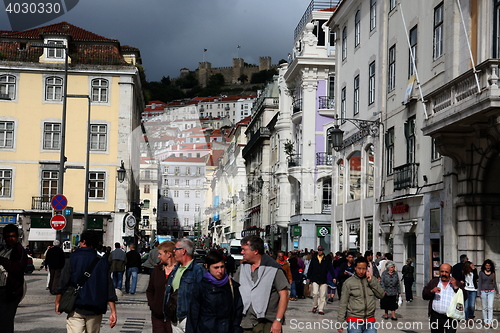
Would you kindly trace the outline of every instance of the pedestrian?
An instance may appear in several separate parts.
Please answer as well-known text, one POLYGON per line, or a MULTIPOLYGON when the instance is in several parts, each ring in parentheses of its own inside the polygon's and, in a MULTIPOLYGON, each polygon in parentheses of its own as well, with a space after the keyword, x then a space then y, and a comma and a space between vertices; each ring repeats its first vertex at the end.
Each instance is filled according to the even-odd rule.
POLYGON ((364 256, 367 260, 368 264, 368 268, 367 268, 370 275, 380 280, 380 275, 377 266, 373 261, 373 251, 369 250, 366 250, 364 256))
POLYGON ((333 282, 333 280, 336 276, 336 269, 334 261, 334 256, 332 252, 330 252, 328 256, 329 256, 332 264, 332 270, 328 270, 327 277, 327 304, 329 304, 333 302, 333 298, 334 298, 337 286, 335 282, 333 282))
POLYGON ((61 272, 65 264, 65 256, 64 252, 60 246, 60 240, 53 240, 53 246, 47 251, 46 255, 45 262, 49 269, 49 273, 50 277, 49 282, 49 289, 51 294, 55 295, 55 291, 57 287, 60 278, 61 272))
POLYGON ((183 238, 176 242, 174 250, 174 258, 178 263, 170 275, 168 281, 165 293, 166 294, 165 305, 166 307, 174 309, 173 313, 167 314, 172 323, 172 329, 174 333, 185 332, 186 323, 186 319, 188 315, 189 306, 192 301, 192 294, 196 285, 200 283, 205 272, 203 266, 194 262, 193 258, 194 250, 194 243, 189 239, 183 238))
POLYGON ((228 275, 232 277, 233 275, 236 270, 236 263, 234 258, 229 251, 228 253, 225 253, 225 270, 228 275))
POLYGON ((27 253, 19 241, 19 230, 15 224, 7 224, 3 229, 3 239, 6 243, 0 247, 0 318, 1 332, 10 333, 14 332, 14 320, 18 306, 23 296, 23 290, 25 282, 24 277, 24 271, 28 263, 27 253))
POLYGON ((473 320, 475 317, 474 313, 475 311, 475 306, 478 287, 478 274, 477 270, 474 266, 469 260, 464 263, 462 274, 463 273, 465 284, 464 288, 467 292, 468 296, 467 300, 464 305, 465 309, 465 320, 473 320))
POLYGON ((129 251, 126 254, 126 270, 125 289, 125 293, 129 293, 133 295, 135 294, 137 285, 138 277, 138 273, 141 266, 141 257, 139 253, 136 248, 136 244, 131 243, 129 251))
POLYGON ((56 291, 55 310, 57 314, 62 314, 59 311, 59 306, 62 295, 69 285, 76 286, 81 278, 93 263, 96 258, 98 258, 97 263, 92 271, 90 276, 79 290, 75 305, 75 310, 67 314, 66 327, 68 333, 99 333, 103 316, 107 312, 108 304, 110 309, 109 325, 112 329, 117 323, 116 303, 117 298, 110 274, 110 267, 106 256, 99 257, 96 249, 99 245, 101 236, 96 231, 90 230, 85 230, 80 236, 79 247, 70 256, 63 269, 59 283, 56 291))
POLYGON ((241 241, 243 261, 234 276, 234 280, 240 284, 240 291, 243 302, 243 317, 241 325, 245 333, 280 333, 282 330, 282 326, 288 302, 288 291, 289 285, 284 272, 276 261, 264 253, 264 241, 258 236, 252 235, 250 236, 245 236, 241 241))
POLYGON ((221 252, 212 249, 204 258, 206 271, 201 282, 195 288, 189 310, 186 327, 186 333, 238 333, 243 331, 240 325, 242 319, 243 305, 241 296, 239 290, 239 284, 232 280, 225 271, 225 259, 221 252))
POLYGON ((284 271, 286 276, 289 283, 290 285, 292 282, 292 274, 289 263, 288 262, 285 258, 285 252, 283 251, 278 251, 277 256, 276 262, 278 262, 278 263, 284 271))
POLYGON ((159 243, 160 242, 156 241, 152 249, 148 252, 148 257, 142 266, 143 266, 145 273, 150 274, 155 266, 156 265, 160 262, 160 260, 158 254, 158 249, 159 243))
POLYGON ((481 266, 481 270, 478 275, 478 289, 481 294, 483 319, 485 327, 488 328, 493 324, 493 309, 495 294, 499 296, 498 288, 496 280, 495 266, 492 260, 486 259, 481 266))
MULTIPOLYGON (((455 333, 458 325, 458 321, 447 316, 447 312, 453 297, 457 291, 461 288, 463 293, 463 285, 451 275, 452 266, 447 263, 442 263, 439 268, 440 276, 432 279, 429 282, 424 288, 422 292, 422 298, 425 300, 429 300, 428 310, 428 314, 430 318, 431 333, 455 333)), ((466 300, 468 294, 464 292, 464 299, 466 300)))
POLYGON ((337 283, 337 292, 339 299, 341 299, 342 293, 342 286, 345 280, 354 275, 354 254, 351 252, 347 252, 344 257, 346 259, 340 265, 340 267, 337 275, 335 280, 333 281, 337 283))
POLYGON ((34 252, 31 248, 29 244, 28 245, 27 244, 25 248, 27 253, 27 254, 33 257, 34 256, 34 252))
POLYGON ((388 261, 386 264, 386 270, 382 273, 380 283, 385 292, 385 296, 381 299, 380 303, 381 307, 384 311, 384 319, 388 319, 388 311, 391 311, 391 320, 397 320, 396 311, 398 308, 398 297, 400 293, 400 282, 398 274, 395 270, 395 263, 392 261, 388 261))
POLYGON ((164 312, 165 294, 166 286, 169 278, 174 268, 176 263, 174 256, 175 241, 164 241, 156 247, 160 262, 152 270, 146 292, 148 303, 151 311, 152 333, 172 333, 172 327, 170 319, 164 312))
POLYGON ((117 289, 122 290, 123 277, 126 267, 126 253, 122 250, 119 242, 115 242, 115 250, 112 251, 109 256, 108 259, 111 265, 111 271, 113 280, 114 288, 117 289))
POLYGON ((299 266, 298 257, 297 255, 292 255, 292 257, 288 259, 292 276, 292 281, 290 289, 290 301, 297 301, 298 297, 303 296, 303 275, 302 273, 303 269, 299 266))
POLYGON ((465 284, 465 279, 463 273, 463 268, 466 261, 468 261, 468 258, 466 254, 462 254, 460 257, 459 262, 452 267, 452 276, 458 281, 462 284, 465 284))
POLYGON ((412 259, 408 258, 405 265, 403 266, 402 271, 402 278, 404 283, 405 293, 406 302, 412 302, 413 300, 413 294, 412 289, 414 281, 414 268, 412 265, 412 259))
POLYGON ((312 257, 307 276, 308 282, 312 284, 313 307, 311 312, 324 315, 324 307, 326 303, 327 292, 328 272, 330 276, 334 276, 333 267, 331 257, 324 254, 324 246, 317 246, 318 254, 312 257))
POLYGON ((379 263, 377 267, 380 275, 381 276, 383 272, 386 268, 386 265, 387 261, 393 261, 393 257, 392 253, 385 253, 382 259, 379 263))
POLYGON ((375 260, 374 261, 375 265, 377 265, 377 267, 382 259, 383 261, 383 258, 381 252, 377 251, 375 256, 376 256, 375 260))
POLYGON ((342 288, 342 292, 343 296, 340 300, 337 321, 343 325, 336 330, 341 333, 346 326, 348 333, 376 333, 377 331, 374 325, 376 321, 375 317, 376 303, 375 299, 384 297, 384 291, 379 283, 378 279, 372 277, 367 270, 367 261, 365 257, 358 257, 354 263, 354 268, 355 274, 344 281, 342 288))

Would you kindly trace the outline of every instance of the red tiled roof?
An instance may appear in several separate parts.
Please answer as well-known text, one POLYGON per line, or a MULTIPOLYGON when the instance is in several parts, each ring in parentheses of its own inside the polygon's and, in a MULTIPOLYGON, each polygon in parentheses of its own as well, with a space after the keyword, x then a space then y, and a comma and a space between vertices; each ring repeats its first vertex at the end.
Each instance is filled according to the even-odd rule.
POLYGON ((29 39, 39 39, 46 35, 53 35, 70 36, 75 41, 98 41, 119 42, 113 39, 109 39, 99 35, 78 27, 67 22, 62 22, 50 25, 22 31, 2 31, 1 36, 4 37, 9 37, 29 39))

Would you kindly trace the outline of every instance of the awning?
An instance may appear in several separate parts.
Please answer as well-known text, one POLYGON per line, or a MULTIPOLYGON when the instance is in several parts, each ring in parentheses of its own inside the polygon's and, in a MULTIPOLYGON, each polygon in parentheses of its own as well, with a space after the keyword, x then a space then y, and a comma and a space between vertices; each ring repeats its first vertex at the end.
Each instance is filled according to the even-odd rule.
POLYGON ((56 240, 56 230, 55 230, 51 228, 31 228, 29 232, 28 242, 29 241, 52 241, 56 240))

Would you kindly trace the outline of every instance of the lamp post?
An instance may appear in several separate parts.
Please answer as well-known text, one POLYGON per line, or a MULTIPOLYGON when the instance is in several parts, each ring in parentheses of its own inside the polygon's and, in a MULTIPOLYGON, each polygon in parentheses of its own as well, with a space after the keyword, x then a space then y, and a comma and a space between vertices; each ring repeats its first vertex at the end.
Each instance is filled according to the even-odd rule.
MULTIPOLYGON (((381 123, 379 119, 375 120, 366 120, 354 118, 340 118, 341 122, 348 121, 350 122, 361 132, 362 136, 370 135, 374 137, 378 135, 379 131, 379 127, 381 123)), ((331 140, 331 145, 334 150, 338 151, 344 147, 343 141, 343 137, 344 131, 341 130, 338 124, 338 115, 336 115, 334 128, 329 130, 328 135, 331 140)))
POLYGON ((60 153, 59 170, 58 179, 57 194, 63 194, 63 189, 65 166, 65 145, 66 123, 67 96, 68 67, 68 47, 64 44, 53 44, 33 43, 29 46, 33 47, 58 49, 64 49, 64 77, 62 97, 63 107, 62 111, 61 130, 61 137, 60 144, 61 142, 60 153))

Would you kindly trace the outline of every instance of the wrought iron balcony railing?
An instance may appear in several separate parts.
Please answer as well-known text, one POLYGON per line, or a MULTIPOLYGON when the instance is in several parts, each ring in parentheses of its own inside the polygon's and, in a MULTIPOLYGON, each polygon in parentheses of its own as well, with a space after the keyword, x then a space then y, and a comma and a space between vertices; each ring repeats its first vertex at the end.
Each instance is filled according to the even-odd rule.
POLYGON ((33 196, 32 199, 32 205, 31 209, 36 210, 50 210, 52 209, 51 204, 51 196, 33 196))
POLYGON ((413 188, 418 187, 418 169, 419 163, 408 163, 394 168, 394 190, 399 190, 407 188, 413 188))
POLYGON ((318 96, 319 102, 319 109, 335 109, 335 101, 334 97, 324 96, 320 96, 319 98, 318 96))
POLYGON ((294 99, 293 106, 293 113, 301 112, 302 110, 302 99, 296 99, 295 101, 294 99))
POLYGON ((333 155, 326 152, 317 152, 316 155, 316 165, 323 165, 330 166, 332 165, 333 155))
POLYGON ((301 164, 301 154, 293 154, 289 156, 288 157, 288 167, 293 167, 300 166, 301 164))

